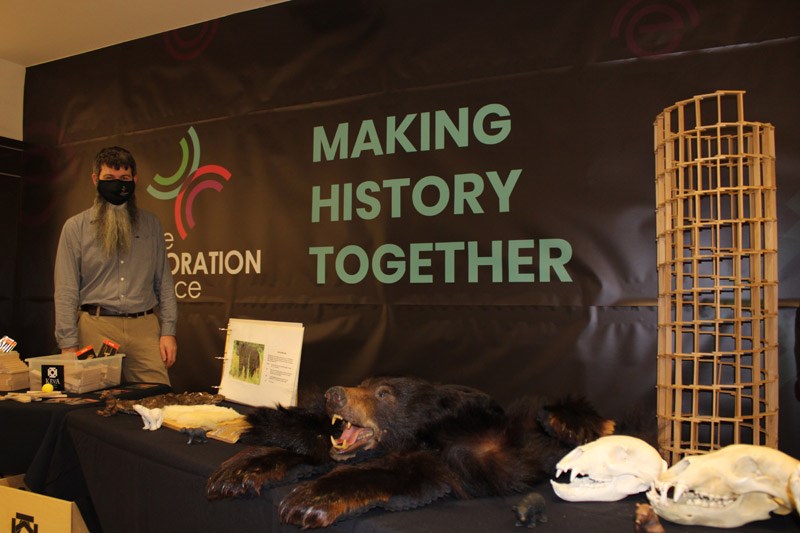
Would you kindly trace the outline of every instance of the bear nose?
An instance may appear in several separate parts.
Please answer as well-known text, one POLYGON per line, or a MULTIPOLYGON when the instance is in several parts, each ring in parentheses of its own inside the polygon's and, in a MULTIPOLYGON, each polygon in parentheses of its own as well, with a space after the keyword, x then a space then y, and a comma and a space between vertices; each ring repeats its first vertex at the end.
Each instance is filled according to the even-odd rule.
POLYGON ((347 403, 347 399, 345 391, 343 387, 339 386, 335 386, 327 390, 325 394, 325 397, 329 408, 336 409, 341 409, 347 403))

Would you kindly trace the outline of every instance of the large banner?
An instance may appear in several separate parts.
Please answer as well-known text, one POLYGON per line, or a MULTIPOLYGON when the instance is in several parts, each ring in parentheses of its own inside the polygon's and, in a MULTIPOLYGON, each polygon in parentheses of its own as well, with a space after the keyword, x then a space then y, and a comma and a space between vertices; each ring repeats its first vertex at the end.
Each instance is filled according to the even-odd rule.
POLYGON ((798 5, 794 2, 668 0, 546 3, 524 0, 497 3, 440 1, 368 2, 326 0, 290 2, 28 69, 24 131, 31 150, 27 178, 19 324, 31 352, 52 351, 52 261, 61 224, 92 202, 91 159, 100 147, 116 143, 132 150, 139 164, 138 205, 157 213, 164 226, 179 305, 179 362, 172 375, 176 388, 205 389, 219 382, 225 325, 229 318, 284 320, 306 325, 300 385, 352 383, 374 373, 408 373, 485 388, 505 402, 524 393, 575 390, 615 413, 643 399, 654 406, 656 298, 653 120, 664 108, 682 99, 719 90, 744 90, 747 119, 775 124, 778 150, 781 300, 790 304, 800 298, 800 173, 798 5), (621 381, 626 390, 611 396, 621 381))

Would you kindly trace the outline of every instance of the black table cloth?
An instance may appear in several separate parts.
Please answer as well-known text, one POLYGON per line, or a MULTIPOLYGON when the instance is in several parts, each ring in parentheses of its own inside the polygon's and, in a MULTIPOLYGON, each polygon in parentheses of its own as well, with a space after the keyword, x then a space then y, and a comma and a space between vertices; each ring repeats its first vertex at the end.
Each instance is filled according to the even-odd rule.
MULTIPOLYGON (((65 414, 75 409, 94 408, 104 405, 99 399, 102 390, 80 395, 69 394, 69 401, 82 403, 68 403, 44 400, 35 402, 23 403, 12 400, 0 401, 0 424, 6 437, 0 440, 0 474, 7 475, 24 473, 28 472, 32 464, 47 460, 61 431, 61 426, 65 414)), ((114 387, 117 397, 124 399, 135 399, 156 394, 162 394, 170 390, 169 386, 157 384, 130 384, 114 387)), ((36 484, 38 480, 34 477, 31 481, 36 484)))
MULTIPOLYGON (((211 440, 204 444, 187 444, 187 435, 165 428, 155 431, 143 431, 140 417, 128 415, 102 418, 87 410, 70 412, 65 420, 101 527, 106 532, 149 532, 200 531, 209 532, 252 531, 298 532, 299 528, 280 524, 277 518, 277 505, 292 486, 280 487, 267 491, 259 498, 208 502, 205 496, 205 483, 208 476, 220 463, 244 448, 239 444, 234 445, 211 440)), ((375 509, 353 518, 341 520, 326 530, 340 532, 411 533, 524 531, 516 526, 512 507, 523 495, 467 500, 444 499, 418 509, 396 512, 375 509)), ((606 503, 572 503, 563 501, 554 495, 548 482, 533 488, 545 497, 549 522, 537 526, 536 531, 632 531, 636 503, 646 501, 643 495, 632 496, 620 502, 606 503)), ((791 531, 799 529, 797 516, 787 516, 750 524, 738 531, 791 531)), ((662 521, 668 532, 720 532, 714 528, 682 526, 662 521)))

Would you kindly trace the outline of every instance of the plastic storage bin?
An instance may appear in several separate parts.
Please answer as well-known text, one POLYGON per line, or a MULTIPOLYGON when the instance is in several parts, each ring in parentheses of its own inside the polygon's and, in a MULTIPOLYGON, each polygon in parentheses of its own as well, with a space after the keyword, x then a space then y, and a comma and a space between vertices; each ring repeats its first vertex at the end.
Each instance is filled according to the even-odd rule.
POLYGON ((29 385, 31 390, 40 390, 42 385, 42 366, 48 367, 54 365, 63 366, 64 391, 79 394, 119 385, 121 380, 122 359, 125 354, 118 354, 111 356, 82 360, 76 359, 74 355, 66 354, 50 355, 26 359, 29 366, 29 385))

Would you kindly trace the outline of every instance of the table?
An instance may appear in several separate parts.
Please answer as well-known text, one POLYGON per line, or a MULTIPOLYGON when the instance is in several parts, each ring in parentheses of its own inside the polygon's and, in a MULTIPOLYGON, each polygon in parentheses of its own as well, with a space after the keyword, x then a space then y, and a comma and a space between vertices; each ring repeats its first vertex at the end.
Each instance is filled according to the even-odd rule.
MULTIPOLYGON (((205 480, 221 462, 243 449, 243 445, 210 440, 204 444, 187 444, 187 435, 165 428, 155 431, 143 431, 140 417, 128 415, 103 418, 87 410, 76 410, 66 416, 66 425, 97 515, 99 527, 108 532, 147 532, 202 531, 207 532, 252 531, 297 532, 299 528, 280 524, 277 517, 277 505, 292 486, 280 487, 267 491, 258 498, 209 502, 205 496, 205 480)), ((522 496, 465 500, 448 499, 414 510, 390 513, 376 508, 357 517, 338 522, 324 531, 370 533, 427 533, 451 531, 468 532, 519 532, 511 508, 522 496)), ((635 503, 647 501, 641 494, 613 503, 571 503, 562 501, 554 495, 548 482, 534 488, 546 499, 549 523, 539 525, 536 530, 615 532, 632 530, 635 503)), ((737 531, 777 531, 798 530, 800 522, 796 516, 786 516, 748 525, 737 531)), ((663 522, 668 532, 719 533, 717 528, 691 527, 663 522)))
MULTIPOLYGON (((14 437, 0 439, 0 474, 8 475, 28 472, 31 465, 47 458, 61 430, 61 426, 65 415, 72 410, 87 408, 97 408, 104 405, 99 398, 103 390, 89 393, 79 394, 68 394, 69 398, 65 401, 46 400, 28 403, 22 403, 11 400, 0 401, 0 425, 14 437)), ((160 384, 128 384, 112 388, 119 399, 135 399, 168 392, 170 387, 160 384)))
MULTIPOLYGON (((84 483, 77 458, 64 431, 64 420, 68 413, 80 410, 93 412, 105 405, 100 399, 102 390, 79 395, 70 393, 67 402, 45 401, 22 403, 10 400, 0 401, 0 424, 5 428, 14 428, 12 437, 0 439, 0 473, 5 474, 25 473, 24 482, 34 492, 74 501, 79 505, 87 523, 96 523, 90 497, 84 483)), ((161 384, 132 383, 111 388, 119 399, 136 399, 158 394, 163 394, 171 390, 169 386, 161 384)))

